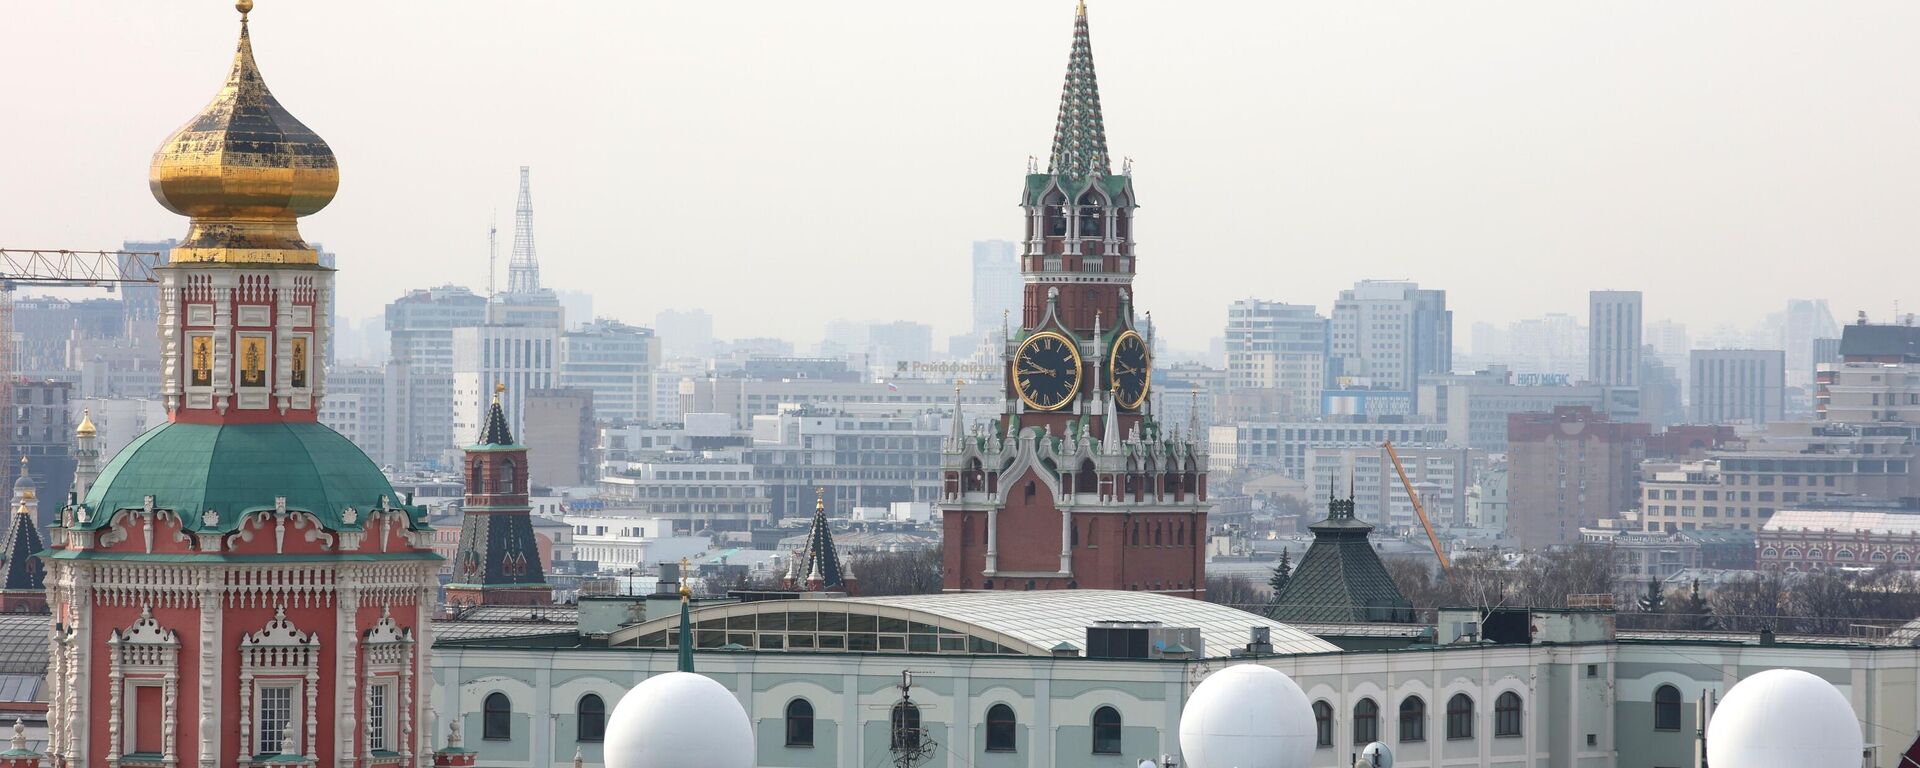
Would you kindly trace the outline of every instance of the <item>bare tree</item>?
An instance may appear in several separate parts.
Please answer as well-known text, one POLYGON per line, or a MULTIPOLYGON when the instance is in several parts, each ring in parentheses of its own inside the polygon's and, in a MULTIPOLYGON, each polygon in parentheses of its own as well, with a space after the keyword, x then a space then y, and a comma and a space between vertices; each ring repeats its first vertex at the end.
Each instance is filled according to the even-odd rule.
POLYGON ((943 587, 943 556, 939 549, 907 552, 887 552, 863 554, 849 559, 858 592, 862 595, 875 596, 938 593, 943 587))
POLYGON ((1242 575, 1210 576, 1206 578, 1206 602, 1242 608, 1244 610, 1253 610, 1267 602, 1259 587, 1251 580, 1242 575))
POLYGON ((1707 599, 1717 624, 1726 631, 1747 632, 1777 628, 1785 597, 1779 575, 1771 571, 1764 571, 1748 577, 1733 579, 1714 589, 1707 599))

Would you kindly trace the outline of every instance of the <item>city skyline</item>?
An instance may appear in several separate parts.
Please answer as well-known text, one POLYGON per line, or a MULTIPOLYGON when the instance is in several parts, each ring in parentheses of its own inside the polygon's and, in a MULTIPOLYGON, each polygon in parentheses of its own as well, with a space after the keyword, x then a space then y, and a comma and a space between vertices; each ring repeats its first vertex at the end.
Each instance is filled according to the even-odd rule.
MULTIPOLYGON (((1095 19, 1114 83, 1106 96, 1114 152, 1155 182, 1141 248, 1143 293, 1171 344, 1201 350, 1218 331, 1228 302, 1248 296, 1329 308, 1339 289, 1361 278, 1408 278, 1448 291, 1460 326, 1578 310, 1588 288, 1642 289, 1650 314, 1703 327, 1763 313, 1809 291, 1795 264, 1842 255, 1865 269, 1891 269, 1915 231, 1893 207, 1912 193, 1920 110, 1879 94, 1911 92, 1905 36, 1917 11, 1896 4, 1670 15, 1655 30, 1637 22, 1652 6, 1596 14, 1577 9, 1340 11, 1224 4, 1191 14, 1126 0, 1104 0, 1095 19), (1827 40, 1800 58, 1774 56, 1782 39, 1827 40), (1720 290, 1736 271, 1743 290, 1720 290)), ((595 291, 599 313, 642 324, 666 308, 706 307, 724 338, 808 332, 834 319, 931 321, 941 339, 969 324, 965 291, 863 293, 860 303, 794 301, 845 292, 849 284, 909 284, 932 276, 964 280, 970 242, 1018 236, 1005 179, 1041 146, 1053 108, 1066 4, 994 3, 955 7, 836 6, 834 11, 747 2, 719 15, 703 8, 491 5, 318 8, 268 3, 280 34, 390 55, 340 58, 289 45, 265 48, 261 67, 349 157, 337 203, 308 222, 308 234, 364 269, 342 273, 342 316, 368 318, 406 287, 485 283, 487 223, 508 223, 518 165, 540 170, 542 264, 555 288, 625 285, 595 291), (938 176, 957 204, 928 211, 913 196, 872 194, 867 175, 938 176), (777 257, 760 244, 714 238, 748 213, 783 238, 777 257), (759 287, 731 279, 730 260, 779 278, 759 287), (396 123, 435 132, 432 143, 387 141, 396 123), (746 178, 772 206, 743 206, 731 195, 746 178)), ((132 47, 91 49, 60 78, 19 84, 13 99, 67 119, 9 122, 0 140, 36 148, 0 188, 0 229, 24 246, 111 247, 122 240, 179 235, 136 176, 152 149, 145 137, 179 124, 195 84, 224 70, 213 19, 225 6, 130 6, 102 15, 97 5, 23 7, 23 27, 42 31, 0 54, 16 70, 54 58, 54 40, 170 41, 187 55, 135 58, 132 47)), ((1901 297, 1892 285, 1814 284, 1843 319, 1862 308, 1883 319, 1901 297)))

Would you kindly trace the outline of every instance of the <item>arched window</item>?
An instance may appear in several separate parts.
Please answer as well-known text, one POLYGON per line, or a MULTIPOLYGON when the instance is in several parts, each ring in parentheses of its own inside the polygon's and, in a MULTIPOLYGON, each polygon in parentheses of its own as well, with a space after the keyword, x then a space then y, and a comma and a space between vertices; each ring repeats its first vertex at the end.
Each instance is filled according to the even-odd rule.
POLYGON ((986 714, 986 750, 990 752, 1016 752, 1016 720, 1012 708, 1005 704, 997 704, 989 708, 986 714))
POLYGON ((1672 685, 1662 685, 1656 689, 1653 697, 1654 713, 1654 729, 1664 731, 1679 731, 1682 726, 1682 698, 1679 689, 1672 685))
POLYGON ((1822 550, 1815 548, 1810 548, 1806 554, 1806 559, 1811 560, 1822 560, 1824 557, 1822 550))
POLYGON ((1408 696, 1399 706, 1399 742, 1421 742, 1425 740, 1424 729, 1426 712, 1424 700, 1418 696, 1408 696))
POLYGON ((1855 559, 1855 553, 1849 549, 1841 549, 1836 552, 1835 559, 1843 561, 1850 561, 1855 559))
POLYGON ((1893 556, 1893 561, 1897 563, 1907 563, 1911 561, 1911 555, 1904 551, 1896 552, 1893 556))
POLYGON ((921 742, 921 718, 919 708, 913 705, 903 702, 895 705, 892 711, 891 720, 892 735, 890 741, 891 748, 896 751, 917 749, 921 742))
POLYGON ((1330 704, 1324 700, 1314 701, 1312 707, 1316 724, 1316 746, 1320 748, 1327 748, 1333 745, 1333 710, 1330 704))
POLYGON ((1790 547, 1784 551, 1784 556, 1789 559, 1798 559, 1801 554, 1799 549, 1790 547))
POLYGON ((508 494, 515 492, 516 474, 516 464, 511 460, 503 460, 499 466, 499 476, 495 478, 495 493, 508 494))
POLYGON ((1511 690, 1500 695, 1496 700, 1494 734, 1496 738, 1507 737, 1518 737, 1522 735, 1522 702, 1520 696, 1511 690))
POLYGON ((1875 562, 1885 562, 1887 559, 1887 554, 1883 551, 1874 551, 1870 556, 1870 561, 1875 562))
POLYGON ((1136 546, 1140 546, 1140 524, 1136 521, 1131 527, 1131 545, 1136 546))
POLYGON ((577 705, 577 729, 576 740, 582 742, 599 742, 604 740, 606 708, 603 699, 594 693, 582 696, 577 705))
POLYGON ((1762 557, 1771 559, 1778 556, 1778 550, 1773 547, 1766 547, 1762 552, 1762 557))
POLYGON ((1103 706, 1095 710, 1092 716, 1092 754, 1120 754, 1122 746, 1122 719, 1117 710, 1109 706, 1103 706))
POLYGON ((786 730, 785 743, 786 747, 814 747, 814 710, 810 702, 800 697, 790 701, 785 710, 785 726, 786 730))
POLYGON ((504 693, 494 692, 485 697, 483 705, 483 740, 511 740, 511 730, 512 713, 510 701, 504 693))
POLYGON ((1048 194, 1044 200, 1043 213, 1045 220, 1045 231, 1048 236, 1062 236, 1066 234, 1066 221, 1063 206, 1066 198, 1057 189, 1048 194))
POLYGON ((1157 522, 1152 529, 1153 537, 1153 545, 1158 546, 1163 545, 1163 526, 1157 522))
POLYGON ((468 487, 470 492, 476 494, 480 494, 485 492, 485 488, 483 482, 483 470, 484 464, 482 460, 477 458, 472 461, 470 466, 468 487))
POLYGON ((1378 740, 1378 734, 1379 706, 1370 698, 1363 698, 1355 705, 1353 716, 1353 743, 1357 745, 1365 745, 1378 740))
POLYGON ((1074 477, 1074 493, 1097 493, 1098 475, 1094 465, 1088 458, 1082 462, 1074 477))
POLYGON ((1079 235, 1085 237, 1099 237, 1104 236, 1104 219, 1103 200, 1091 190, 1079 197, 1078 204, 1080 208, 1080 218, 1079 235))
POLYGON ((1474 713, 1474 703, 1468 695, 1461 693, 1450 698, 1447 708, 1447 739, 1473 739, 1474 713))

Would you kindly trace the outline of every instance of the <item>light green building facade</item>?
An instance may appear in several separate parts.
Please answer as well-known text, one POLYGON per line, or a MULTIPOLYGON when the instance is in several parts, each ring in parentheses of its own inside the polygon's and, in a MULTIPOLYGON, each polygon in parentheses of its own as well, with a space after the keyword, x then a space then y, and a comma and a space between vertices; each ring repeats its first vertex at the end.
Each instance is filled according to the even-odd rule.
MULTIPOLYGON (((1739 679, 1769 667, 1803 668, 1836 684, 1868 722, 1867 743, 1878 746, 1872 765, 1893 768, 1920 728, 1920 649, 1789 637, 1767 646, 1751 635, 1615 635, 1610 612, 1534 612, 1531 643, 1462 642, 1444 627, 1429 643, 1390 650, 1344 651, 1254 615, 1176 598, 1111 599, 1127 592, 1036 592, 998 612, 942 597, 787 601, 708 606, 695 612, 699 670, 736 691, 754 723, 760 768, 863 768, 893 765, 890 717, 901 696, 902 671, 912 672, 911 696, 933 748, 924 765, 948 768, 1134 768, 1139 760, 1177 754, 1180 712, 1196 684, 1228 664, 1257 663, 1285 672, 1330 713, 1313 766, 1348 766, 1365 741, 1381 740, 1393 747, 1399 767, 1492 766, 1543 768, 1681 768, 1694 765, 1696 701, 1704 691, 1722 695, 1739 679), (992 650, 933 652, 774 649, 737 642, 750 616, 760 631, 808 610, 905 618, 909 628, 948 628, 999 641, 992 650), (1166 621, 1166 628, 1204 624, 1200 654, 1153 651, 1144 659, 1089 658, 1037 645, 1092 611, 1111 610, 1117 620, 1139 622, 1160 600, 1207 608, 1204 614, 1166 621), (799 700, 814 712, 811 746, 789 746, 786 713, 799 700), (989 749, 989 711, 1001 704, 1012 711, 1011 750, 989 749), (1256 625, 1268 627, 1276 653, 1234 657, 1256 625), (1105 707, 1119 716, 1117 751, 1111 738, 1095 737, 1096 713, 1105 707), (1052 602, 1060 619, 1043 628, 1022 617, 1052 602), (1470 704, 1468 711, 1448 712, 1457 695, 1470 704), (1656 692, 1675 703, 1656 713, 1656 692)), ((576 633, 441 641, 434 654, 436 711, 463 713, 462 732, 487 766, 548 766, 600 762, 598 742, 579 739, 583 696, 598 696, 608 710, 638 681, 675 668, 671 647, 636 647, 677 620, 667 616, 599 633, 590 616, 576 633), (511 702, 510 731, 487 739, 485 701, 496 692, 511 702)))

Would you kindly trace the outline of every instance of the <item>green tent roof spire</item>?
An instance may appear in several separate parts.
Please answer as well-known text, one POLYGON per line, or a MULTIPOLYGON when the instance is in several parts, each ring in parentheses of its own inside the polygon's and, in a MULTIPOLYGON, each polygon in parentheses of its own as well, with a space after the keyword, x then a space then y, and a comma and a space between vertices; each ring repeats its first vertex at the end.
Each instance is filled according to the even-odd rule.
POLYGON ((1111 169, 1104 129, 1084 1, 1077 9, 1072 47, 1064 85, 1048 169, 1048 173, 1072 177, 1085 177, 1097 173, 1107 175, 1111 169))
POLYGON ((689 673, 694 672, 693 641, 690 618, 690 605, 691 591, 687 579, 687 571, 690 566, 688 559, 681 559, 679 595, 681 600, 677 671, 689 673))

